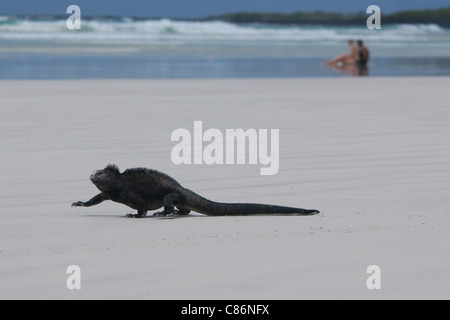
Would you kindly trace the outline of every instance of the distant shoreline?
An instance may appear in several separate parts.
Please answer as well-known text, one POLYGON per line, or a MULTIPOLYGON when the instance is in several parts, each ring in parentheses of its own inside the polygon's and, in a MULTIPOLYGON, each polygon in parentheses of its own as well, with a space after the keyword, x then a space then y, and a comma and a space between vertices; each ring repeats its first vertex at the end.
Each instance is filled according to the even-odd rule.
MULTIPOLYGON (((365 12, 350 13, 346 14, 341 13, 317 11, 313 12, 300 12, 284 13, 243 12, 230 13, 213 16, 194 18, 156 17, 137 17, 99 16, 83 16, 83 19, 90 20, 125 20, 129 19, 135 21, 166 19, 178 21, 221 21, 233 23, 244 24, 255 23, 277 25, 314 25, 337 26, 351 26, 364 24, 368 16, 365 12)), ((450 28, 450 7, 432 10, 414 10, 400 11, 389 14, 382 14, 382 24, 399 24, 403 23, 410 24, 436 24, 442 27, 450 28)), ((9 18, 13 18, 32 20, 52 20, 59 19, 63 20, 67 19, 67 15, 30 15, 22 14, 20 15, 8 15, 9 18)))
MULTIPOLYGON (((317 11, 315 12, 294 12, 289 14, 277 13, 269 13, 247 12, 225 14, 208 18, 211 20, 218 20, 235 23, 258 23, 288 25, 319 25, 348 26, 365 24, 369 15, 364 12, 352 13, 347 14, 328 12, 317 11)), ((434 10, 415 10, 401 11, 390 14, 382 14, 382 24, 398 24, 402 23, 415 24, 428 24, 433 23, 450 29, 450 7, 434 10)))

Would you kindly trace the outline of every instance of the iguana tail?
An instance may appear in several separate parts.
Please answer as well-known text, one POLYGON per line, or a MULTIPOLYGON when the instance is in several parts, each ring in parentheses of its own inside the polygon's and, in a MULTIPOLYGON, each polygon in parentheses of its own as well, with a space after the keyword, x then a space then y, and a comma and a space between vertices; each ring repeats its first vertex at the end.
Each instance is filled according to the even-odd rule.
POLYGON ((314 215, 320 213, 318 210, 297 208, 274 205, 251 203, 222 203, 211 201, 187 189, 188 194, 186 198, 185 206, 191 210, 210 216, 227 216, 250 215, 314 215))

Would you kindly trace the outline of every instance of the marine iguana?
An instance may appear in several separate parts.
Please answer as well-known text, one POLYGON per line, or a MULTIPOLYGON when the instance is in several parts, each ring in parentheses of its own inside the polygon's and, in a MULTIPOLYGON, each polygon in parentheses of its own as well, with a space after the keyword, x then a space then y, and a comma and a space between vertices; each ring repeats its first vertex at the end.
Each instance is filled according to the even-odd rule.
POLYGON ((154 210, 164 207, 164 211, 153 214, 155 216, 165 216, 175 214, 187 215, 192 210, 206 215, 215 216, 249 215, 262 214, 295 215, 311 215, 318 214, 319 210, 311 210, 272 205, 245 203, 220 203, 211 201, 183 187, 175 180, 169 176, 159 171, 145 168, 139 168, 129 169, 121 173, 118 167, 113 164, 109 164, 102 170, 96 170, 91 174, 90 179, 101 192, 86 202, 79 201, 73 203, 71 207, 88 207, 99 204, 106 200, 111 200, 128 206, 136 210, 138 214, 127 214, 126 217, 133 218, 142 218, 146 216, 148 210, 154 210))

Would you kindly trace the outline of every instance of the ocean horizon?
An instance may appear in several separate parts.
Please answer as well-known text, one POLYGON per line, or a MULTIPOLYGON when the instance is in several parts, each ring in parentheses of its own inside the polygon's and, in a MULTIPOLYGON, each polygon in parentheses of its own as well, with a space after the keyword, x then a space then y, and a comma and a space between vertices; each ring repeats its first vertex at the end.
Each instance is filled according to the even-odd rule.
POLYGON ((405 24, 383 25, 381 30, 370 30, 365 26, 320 26, 241 24, 218 21, 185 21, 165 19, 137 19, 127 18, 82 20, 81 30, 68 30, 65 19, 57 18, 36 19, 0 16, 0 79, 44 79, 145 78, 157 79, 174 78, 262 78, 331 77, 355 75, 343 70, 331 69, 323 65, 323 61, 348 51, 347 39, 362 39, 370 50, 371 58, 367 74, 371 76, 450 76, 450 30, 434 24, 405 24))

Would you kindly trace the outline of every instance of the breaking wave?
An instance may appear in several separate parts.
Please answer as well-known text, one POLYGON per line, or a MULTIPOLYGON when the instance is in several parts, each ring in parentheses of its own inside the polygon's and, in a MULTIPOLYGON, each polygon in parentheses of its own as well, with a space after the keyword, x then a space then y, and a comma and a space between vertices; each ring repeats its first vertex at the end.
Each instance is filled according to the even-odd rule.
POLYGON ((128 18, 117 20, 82 20, 82 29, 77 31, 71 31, 67 29, 65 20, 39 21, 0 16, 0 38, 7 39, 35 40, 44 39, 75 39, 79 41, 108 41, 122 43, 144 41, 167 41, 174 40, 197 41, 313 41, 340 41, 352 38, 362 38, 375 41, 411 41, 450 40, 450 31, 434 24, 403 24, 383 26, 382 30, 371 32, 364 26, 358 27, 310 26, 280 26, 256 24, 236 24, 219 21, 175 21, 167 19, 153 20, 135 20, 128 18))

